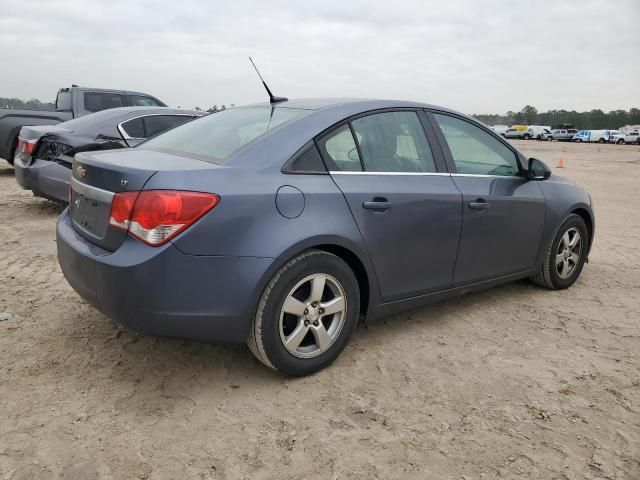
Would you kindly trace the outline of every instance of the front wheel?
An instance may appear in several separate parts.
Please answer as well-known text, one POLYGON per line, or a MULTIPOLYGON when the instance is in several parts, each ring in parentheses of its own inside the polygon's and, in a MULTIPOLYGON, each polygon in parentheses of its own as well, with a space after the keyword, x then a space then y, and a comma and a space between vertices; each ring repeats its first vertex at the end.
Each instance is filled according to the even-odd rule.
POLYGON ((600 138, 598 141, 598 143, 602 144, 606 142, 605 141, 604 138, 600 138))
POLYGON ((579 215, 571 214, 565 220, 558 229, 555 236, 547 248, 544 260, 537 274, 531 277, 531 281, 536 284, 551 289, 564 289, 570 287, 578 278, 586 260, 589 242, 588 232, 585 222, 579 215))
POLYGON ((552 136, 548 136, 550 137, 547 137, 547 141, 553 141, 553 137, 552 136))
POLYGON ((275 273, 262 294, 247 340, 247 344, 257 359, 267 366, 284 374, 295 376, 304 376, 318 371, 332 363, 346 346, 357 323, 360 307, 360 294, 357 279, 348 264, 335 255, 320 250, 310 250, 299 255, 288 262, 275 273))
POLYGON ((617 143, 617 144, 621 145, 625 143, 624 138, 623 140, 622 138, 618 140, 617 143))

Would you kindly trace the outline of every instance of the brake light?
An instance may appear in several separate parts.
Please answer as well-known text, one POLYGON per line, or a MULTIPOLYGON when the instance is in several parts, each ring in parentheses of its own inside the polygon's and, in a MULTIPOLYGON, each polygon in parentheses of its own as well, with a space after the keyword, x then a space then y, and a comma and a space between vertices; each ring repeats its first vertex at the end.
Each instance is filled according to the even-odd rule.
POLYGON ((151 246, 159 246, 165 243, 190 226, 219 203, 220 199, 216 194, 185 191, 157 190, 149 190, 138 192, 125 192, 115 194, 112 203, 109 222, 111 226, 126 231, 136 238, 151 246))
POLYGON ((26 140, 19 137, 16 152, 21 153, 25 153, 29 155, 33 155, 38 139, 30 140, 26 140))

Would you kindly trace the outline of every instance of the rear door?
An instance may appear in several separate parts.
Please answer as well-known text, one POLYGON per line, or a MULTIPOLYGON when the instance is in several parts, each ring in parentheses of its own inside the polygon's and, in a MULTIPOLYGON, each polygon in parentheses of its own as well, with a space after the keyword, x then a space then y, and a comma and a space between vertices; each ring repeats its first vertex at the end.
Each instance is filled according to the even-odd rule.
POLYGON ((487 131, 463 118, 445 113, 434 112, 429 115, 441 143, 455 183, 463 195, 462 202, 463 218, 461 240, 454 275, 454 285, 459 286, 528 270, 534 267, 540 245, 545 219, 545 201, 538 182, 526 180, 518 155, 509 145, 487 131))
POLYGON ((447 170, 432 131, 424 128, 427 121, 422 112, 404 110, 376 112, 355 118, 335 129, 317 141, 319 147, 334 181, 343 192, 369 252, 377 275, 381 296, 384 301, 391 301, 449 288, 451 284, 461 226, 461 196, 447 170))

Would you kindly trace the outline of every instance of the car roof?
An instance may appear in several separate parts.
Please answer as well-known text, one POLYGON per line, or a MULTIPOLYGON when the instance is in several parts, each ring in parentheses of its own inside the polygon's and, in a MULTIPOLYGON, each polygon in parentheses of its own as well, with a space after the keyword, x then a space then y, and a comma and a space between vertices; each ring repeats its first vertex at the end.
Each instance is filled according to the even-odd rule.
POLYGON ((289 99, 285 101, 274 104, 267 102, 261 102, 247 105, 235 108, 257 107, 256 106, 280 108, 290 108, 310 110, 333 109, 341 109, 347 106, 349 110, 360 108, 363 112, 371 110, 390 108, 427 108, 451 112, 461 114, 450 109, 426 103, 404 100, 382 99, 354 98, 307 98, 305 99, 289 99))

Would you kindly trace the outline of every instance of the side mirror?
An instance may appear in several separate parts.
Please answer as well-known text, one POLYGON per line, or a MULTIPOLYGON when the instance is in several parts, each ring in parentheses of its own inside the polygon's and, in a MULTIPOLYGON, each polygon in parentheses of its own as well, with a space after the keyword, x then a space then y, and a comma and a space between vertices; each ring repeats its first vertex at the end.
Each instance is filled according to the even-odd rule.
POLYGON ((549 178, 551 174, 550 168, 542 161, 538 159, 534 158, 530 158, 528 163, 527 178, 531 180, 545 180, 549 178))

